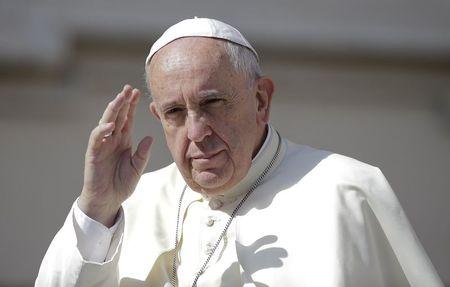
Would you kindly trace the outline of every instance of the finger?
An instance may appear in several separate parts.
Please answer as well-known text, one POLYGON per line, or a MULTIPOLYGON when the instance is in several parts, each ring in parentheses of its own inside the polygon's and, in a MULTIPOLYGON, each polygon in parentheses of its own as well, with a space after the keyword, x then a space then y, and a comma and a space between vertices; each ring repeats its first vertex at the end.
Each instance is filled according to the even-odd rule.
POLYGON ((118 94, 114 100, 110 102, 104 112, 100 121, 99 120, 99 124, 111 122, 115 122, 119 112, 126 101, 126 91, 131 90, 131 86, 127 85, 125 85, 122 91, 118 94))
POLYGON ((140 142, 136 150, 131 159, 131 163, 138 174, 141 175, 143 172, 147 164, 149 157, 150 153, 150 149, 152 145, 153 141, 153 138, 149 136, 145 136, 140 142))
POLYGON ((139 101, 140 95, 140 91, 137 89, 133 89, 132 94, 130 100, 130 105, 126 119, 127 118, 126 122, 122 130, 122 133, 126 133, 130 131, 132 129, 134 122, 135 114, 137 105, 139 101))
POLYGON ((132 94, 130 90, 127 90, 125 94, 125 101, 120 110, 117 116, 116 121, 116 131, 120 132, 125 124, 128 112, 130 105, 131 96, 132 94))
POLYGON ((98 149, 107 138, 108 134, 112 133, 115 127, 115 125, 112 121, 111 123, 105 123, 101 124, 92 130, 88 146, 93 149, 98 149))

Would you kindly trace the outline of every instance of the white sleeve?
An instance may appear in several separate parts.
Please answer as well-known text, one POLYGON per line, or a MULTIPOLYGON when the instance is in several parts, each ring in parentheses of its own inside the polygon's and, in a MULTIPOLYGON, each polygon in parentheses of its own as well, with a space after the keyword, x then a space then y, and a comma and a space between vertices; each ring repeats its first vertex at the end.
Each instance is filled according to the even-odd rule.
POLYGON ((123 211, 121 207, 115 223, 111 228, 108 228, 99 222, 92 219, 88 216, 79 208, 77 199, 77 204, 74 205, 74 223, 74 227, 77 239, 77 246, 81 255, 82 255, 83 259, 87 261, 100 263, 105 262, 108 252, 110 249, 112 239, 119 225, 123 219, 123 211))
POLYGON ((124 225, 124 214, 121 210, 117 222, 117 227, 110 229, 103 226, 103 229, 89 220, 80 220, 81 225, 75 220, 75 211, 77 207, 77 203, 75 201, 63 225, 53 239, 42 261, 35 283, 35 287, 73 287, 77 286, 90 287, 115 287, 119 286, 118 261, 120 256, 124 225), (108 235, 103 239, 106 244, 102 252, 106 252, 106 256, 97 251, 96 244, 91 242, 102 242, 102 233, 105 229, 113 235, 112 238, 108 235), (101 262, 90 261, 84 258, 86 256, 101 262), (96 239, 90 238, 93 233, 96 239), (85 227, 82 230, 80 226, 85 227))

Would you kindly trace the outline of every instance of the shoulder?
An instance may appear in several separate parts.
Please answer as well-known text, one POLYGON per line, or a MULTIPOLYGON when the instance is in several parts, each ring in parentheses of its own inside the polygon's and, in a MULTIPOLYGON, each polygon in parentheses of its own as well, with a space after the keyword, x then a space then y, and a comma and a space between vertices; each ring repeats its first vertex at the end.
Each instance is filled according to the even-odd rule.
POLYGON ((350 157, 332 152, 294 143, 288 140, 284 140, 286 147, 286 152, 283 161, 284 171, 291 170, 304 171, 300 173, 304 177, 335 184, 364 185, 371 185, 379 181, 386 181, 383 175, 378 167, 369 164, 350 157))
POLYGON ((183 187, 179 188, 180 184, 182 186, 184 182, 175 163, 171 164, 158 170, 146 173, 142 175, 131 197, 125 202, 125 206, 134 206, 149 203, 170 203, 177 195, 176 191, 183 187))
POLYGON ((161 186, 177 184, 176 183, 180 175, 177 167, 175 163, 171 163, 171 164, 167 166, 157 170, 143 174, 140 179, 136 188, 137 192, 146 187, 153 186, 161 186))
POLYGON ((400 206, 392 189, 387 180, 379 168, 350 157, 343 155, 306 146, 300 145, 287 141, 287 145, 286 152, 277 177, 278 182, 287 189, 294 191, 293 196, 306 196, 313 202, 321 203, 328 202, 335 204, 342 209, 347 203, 368 202, 371 207, 379 213, 379 210, 399 210, 400 206))

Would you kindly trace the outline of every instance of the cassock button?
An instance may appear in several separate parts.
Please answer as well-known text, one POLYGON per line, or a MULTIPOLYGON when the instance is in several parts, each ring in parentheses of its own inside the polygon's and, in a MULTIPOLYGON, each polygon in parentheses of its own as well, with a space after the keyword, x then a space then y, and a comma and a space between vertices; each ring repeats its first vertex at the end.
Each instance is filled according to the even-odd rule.
POLYGON ((216 210, 223 206, 222 200, 221 202, 219 199, 211 199, 209 203, 210 208, 214 210, 216 210))
POLYGON ((206 222, 206 226, 210 227, 214 225, 215 222, 213 218, 209 217, 207 221, 206 222))

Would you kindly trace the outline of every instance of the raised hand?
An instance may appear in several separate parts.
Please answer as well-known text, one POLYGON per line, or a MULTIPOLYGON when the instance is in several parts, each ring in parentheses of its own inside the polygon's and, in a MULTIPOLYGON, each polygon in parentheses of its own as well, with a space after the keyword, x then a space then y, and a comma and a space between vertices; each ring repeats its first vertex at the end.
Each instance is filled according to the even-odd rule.
POLYGON ((90 217, 108 227, 113 225, 118 211, 121 205, 132 193, 148 161, 151 146, 153 141, 148 135, 141 140, 135 152, 132 154, 132 132, 135 109, 140 97, 139 89, 134 89, 129 85, 125 85, 122 91, 108 105, 97 127, 91 132, 85 157, 84 184, 78 203, 79 208, 90 217))

